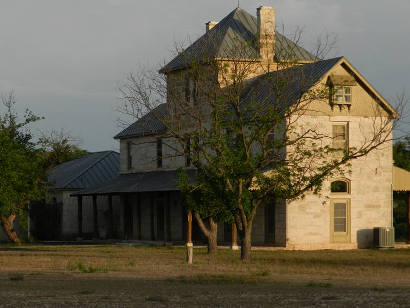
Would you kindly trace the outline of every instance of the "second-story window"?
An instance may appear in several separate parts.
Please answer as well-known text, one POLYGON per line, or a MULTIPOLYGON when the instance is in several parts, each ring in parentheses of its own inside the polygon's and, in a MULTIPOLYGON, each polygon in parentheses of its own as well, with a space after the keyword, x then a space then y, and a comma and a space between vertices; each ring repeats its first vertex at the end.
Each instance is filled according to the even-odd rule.
POLYGON ((162 168, 163 158, 162 143, 162 139, 158 137, 156 145, 157 159, 157 168, 162 168))
POLYGON ((332 147, 335 149, 339 149, 344 151, 348 149, 349 146, 348 141, 348 123, 337 123, 337 122, 333 124, 332 129, 332 147))
POLYGON ((186 167, 190 167, 191 165, 191 145, 190 138, 188 138, 186 139, 185 152, 185 165, 186 167))
POLYGON ((192 78, 188 77, 186 77, 185 82, 185 98, 188 103, 195 104, 197 103, 198 95, 198 86, 197 81, 192 78))
POLYGON ((132 163, 132 142, 127 142, 127 169, 130 170, 133 168, 132 163))

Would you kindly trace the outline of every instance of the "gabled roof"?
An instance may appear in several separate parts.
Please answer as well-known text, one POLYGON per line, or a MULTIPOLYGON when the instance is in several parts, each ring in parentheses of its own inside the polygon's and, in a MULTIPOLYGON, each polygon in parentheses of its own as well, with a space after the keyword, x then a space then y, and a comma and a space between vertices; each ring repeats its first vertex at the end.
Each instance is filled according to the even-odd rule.
POLYGON ((394 109, 383 97, 377 90, 373 88, 367 80, 343 57, 334 58, 296 66, 289 68, 258 76, 252 80, 243 92, 242 97, 244 104, 254 101, 268 103, 277 100, 281 107, 286 108, 292 103, 300 99, 304 93, 305 93, 316 84, 321 81, 330 70, 337 65, 340 64, 352 74, 355 75, 355 79, 358 80, 360 85, 373 96, 380 105, 387 112, 394 118, 398 118, 399 114, 394 109), (275 97, 278 91, 280 93, 280 97, 275 97), (278 90, 273 89, 278 84, 278 90))
MULTIPOLYGON (((259 58, 259 54, 257 46, 257 18, 240 8, 236 8, 209 31, 203 35, 185 50, 161 69, 161 72, 165 72, 179 69, 185 67, 193 61, 206 61, 207 59, 220 58, 259 58)), ((291 52, 293 60, 306 61, 312 61, 317 60, 313 55, 284 36, 277 31, 275 33, 275 57, 278 59, 288 58, 291 52)))
POLYGON ((154 109, 126 128, 114 137, 115 139, 119 139, 133 137, 137 137, 155 134, 162 132, 166 130, 165 126, 159 119, 164 117, 166 114, 167 104, 165 103, 158 106, 154 109))
MULTIPOLYGON (((386 111, 395 118, 400 117, 394 109, 354 68, 344 57, 337 57, 335 58, 294 66, 290 68, 269 73, 258 76, 249 81, 241 96, 244 107, 252 101, 260 103, 265 103, 269 103, 277 99, 283 109, 287 108, 290 104, 298 100, 312 87, 324 78, 327 73, 336 65, 341 64, 356 76, 362 86, 366 88, 386 111), (276 93, 274 90, 275 85, 279 85, 280 93, 280 97, 275 97, 276 93)), ((122 138, 148 135, 166 131, 166 127, 158 119, 159 115, 164 116, 166 111, 166 104, 162 104, 115 137, 122 138), (164 113, 152 114, 159 111, 164 113)))
POLYGON ((82 189, 94 187, 103 183, 111 179, 119 174, 119 153, 112 151, 105 151, 101 152, 90 153, 82 156, 76 159, 71 160, 56 166, 49 171, 48 182, 52 185, 51 188, 56 189, 82 189))
POLYGON ((288 104, 296 101, 313 86, 322 79, 322 77, 334 67, 343 57, 334 58, 315 62, 297 66, 265 74, 254 78, 247 86, 242 95, 242 100, 244 104, 252 102, 262 102, 269 103, 277 99, 278 99, 282 107, 286 108, 288 104), (279 93, 280 97, 274 97, 279 93), (277 87, 275 92, 276 85, 277 87))

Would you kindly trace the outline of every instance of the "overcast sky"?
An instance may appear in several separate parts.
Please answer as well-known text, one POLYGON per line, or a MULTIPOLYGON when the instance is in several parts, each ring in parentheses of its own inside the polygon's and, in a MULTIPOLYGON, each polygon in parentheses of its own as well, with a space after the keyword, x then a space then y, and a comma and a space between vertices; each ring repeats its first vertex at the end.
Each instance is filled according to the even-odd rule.
MULTIPOLYGON (((197 39, 205 30, 205 23, 210 20, 219 21, 237 6, 237 0, 62 0, 0 0, 0 92, 15 91, 20 111, 26 107, 46 118, 35 127, 36 132, 63 128, 82 140, 82 147, 91 151, 118 150, 118 143, 111 138, 120 130, 116 121, 119 115, 115 110, 120 95, 118 89, 128 73, 142 66, 156 66, 171 58, 174 43, 197 39)), ((241 0, 240 6, 255 16, 258 5, 275 6, 277 26, 283 24, 290 33, 298 26, 304 28, 304 46, 312 46, 319 34, 337 34, 337 47, 330 56, 344 55, 386 99, 392 99, 394 95, 405 90, 409 93, 410 71, 410 40, 407 35, 410 28, 410 0, 274 0, 270 1, 254 0, 241 0)))

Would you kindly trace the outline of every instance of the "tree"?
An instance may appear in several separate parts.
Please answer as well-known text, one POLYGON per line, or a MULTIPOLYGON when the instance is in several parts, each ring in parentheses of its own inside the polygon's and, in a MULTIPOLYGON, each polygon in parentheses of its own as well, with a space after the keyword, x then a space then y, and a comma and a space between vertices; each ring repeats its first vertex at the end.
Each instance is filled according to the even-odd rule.
MULTIPOLYGON (((136 75, 130 74, 127 85, 122 89, 125 101, 120 111, 138 118, 149 112, 167 128, 166 136, 176 141, 176 145, 170 143, 175 155, 184 155, 193 148, 192 162, 199 174, 194 183, 185 184, 184 194, 199 218, 214 217, 216 207, 222 219, 235 221, 241 242, 241 257, 244 261, 250 258, 252 225, 258 208, 274 200, 292 200, 304 197, 306 192, 319 193, 324 181, 335 175, 347 174, 351 161, 362 157, 392 141, 392 131, 397 123, 398 113, 389 107, 375 104, 359 142, 354 146, 346 147, 332 141, 336 139, 321 123, 308 123, 307 118, 333 112, 333 108, 339 108, 333 100, 335 87, 320 78, 317 63, 331 67, 343 59, 320 60, 330 45, 320 43, 311 59, 302 63, 298 59, 300 35, 295 35, 295 41, 282 44, 279 50, 272 51, 273 41, 272 32, 267 31, 259 36, 258 42, 233 39, 233 46, 224 45, 223 55, 209 54, 220 41, 218 31, 208 35, 201 48, 197 42, 186 50, 180 52, 177 61, 181 67, 177 70, 163 68, 160 74, 144 72, 136 75), (154 110, 166 100, 167 112, 159 114, 154 110), (220 199, 215 202, 215 195, 220 199), (181 82, 185 88, 181 90, 181 82)), ((403 106, 405 102, 404 96, 397 106, 403 106)), ((277 35, 276 43, 284 37, 277 35)))
MULTIPOLYGON (((393 197, 394 201, 394 218, 395 234, 396 240, 407 240, 408 236, 408 196, 409 192, 394 191, 393 197)), ((406 170, 410 171, 410 138, 404 138, 404 140, 399 141, 394 144, 393 149, 393 158, 395 166, 402 168, 406 170)))
POLYGON ((396 166, 404 169, 410 171, 410 138, 408 137, 403 140, 402 140, 395 143, 393 147, 393 157, 394 163, 396 166))
POLYGON ((42 150, 43 162, 44 170, 47 171, 53 167, 64 162, 71 160, 86 154, 88 152, 80 148, 78 144, 78 140, 72 137, 71 134, 62 129, 59 131, 52 131, 48 134, 43 133, 39 140, 39 144, 42 150))
POLYGON ((0 166, 1 170, 0 175, 0 207, 1 223, 4 230, 10 240, 16 243, 21 243, 13 227, 15 219, 24 212, 26 204, 31 200, 35 200, 41 197, 40 181, 43 175, 42 165, 39 151, 35 146, 28 125, 41 119, 36 116, 30 111, 26 110, 22 120, 20 121, 15 110, 15 100, 12 92, 2 98, 2 103, 6 110, 4 114, 0 116, 0 166))

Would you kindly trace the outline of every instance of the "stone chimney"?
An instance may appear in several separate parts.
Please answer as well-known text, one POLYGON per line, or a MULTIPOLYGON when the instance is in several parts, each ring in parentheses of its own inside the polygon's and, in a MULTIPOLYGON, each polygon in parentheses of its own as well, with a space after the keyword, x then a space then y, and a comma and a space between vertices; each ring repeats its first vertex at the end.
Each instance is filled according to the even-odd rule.
POLYGON ((258 39, 260 58, 267 60, 273 60, 275 52, 274 50, 275 46, 275 16, 274 7, 262 6, 257 9, 257 39, 258 39))
POLYGON ((210 31, 210 30, 218 24, 218 22, 214 21, 208 21, 210 22, 206 23, 206 32, 210 31))

